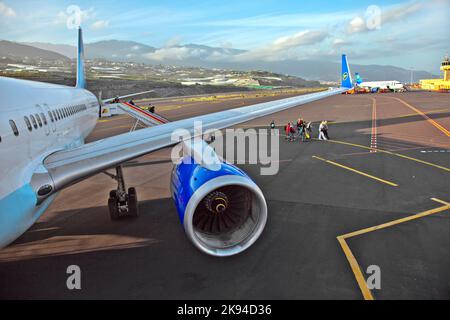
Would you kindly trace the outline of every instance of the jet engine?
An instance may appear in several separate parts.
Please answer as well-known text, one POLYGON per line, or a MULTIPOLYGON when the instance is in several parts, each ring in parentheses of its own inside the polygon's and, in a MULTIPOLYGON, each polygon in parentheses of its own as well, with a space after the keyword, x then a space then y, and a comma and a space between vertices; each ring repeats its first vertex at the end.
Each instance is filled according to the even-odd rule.
POLYGON ((240 253, 250 247, 260 236, 265 226, 267 218, 267 207, 265 199, 259 187, 240 169, 228 163, 221 161, 210 167, 197 162, 190 156, 185 156, 173 169, 171 180, 171 193, 181 221, 188 237, 193 244, 202 251, 213 256, 229 256, 240 253))

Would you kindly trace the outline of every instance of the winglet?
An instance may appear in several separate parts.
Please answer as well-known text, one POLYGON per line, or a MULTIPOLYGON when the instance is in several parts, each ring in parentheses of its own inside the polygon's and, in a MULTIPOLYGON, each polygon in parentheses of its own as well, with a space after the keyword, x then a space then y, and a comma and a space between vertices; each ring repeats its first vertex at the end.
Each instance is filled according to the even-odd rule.
POLYGON ((341 87, 350 89, 353 88, 352 81, 352 79, 350 69, 348 63, 347 58, 345 54, 343 54, 342 57, 342 62, 341 81, 341 87))
POLYGON ((76 87, 79 88, 86 88, 85 70, 84 61, 84 48, 82 34, 82 30, 80 26, 78 29, 78 38, 77 59, 77 70, 76 87))

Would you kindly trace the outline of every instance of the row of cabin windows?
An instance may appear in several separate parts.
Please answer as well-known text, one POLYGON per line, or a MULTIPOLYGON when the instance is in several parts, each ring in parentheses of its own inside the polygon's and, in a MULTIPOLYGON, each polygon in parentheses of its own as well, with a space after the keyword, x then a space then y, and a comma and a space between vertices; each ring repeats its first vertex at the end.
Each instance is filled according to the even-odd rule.
MULTIPOLYGON (((68 107, 47 111, 51 122, 54 122, 73 115, 82 111, 87 110, 87 107, 84 105, 78 105, 74 106, 68 107)), ((34 129, 38 129, 38 127, 42 127, 44 125, 48 125, 47 119, 44 113, 40 113, 32 114, 28 117, 29 116, 24 116, 24 120, 27 127, 30 132, 34 129)), ((16 124, 13 120, 9 120, 9 123, 13 132, 15 136, 19 136, 19 132, 16 124)), ((0 141, 1 143, 1 136, 0 141)))

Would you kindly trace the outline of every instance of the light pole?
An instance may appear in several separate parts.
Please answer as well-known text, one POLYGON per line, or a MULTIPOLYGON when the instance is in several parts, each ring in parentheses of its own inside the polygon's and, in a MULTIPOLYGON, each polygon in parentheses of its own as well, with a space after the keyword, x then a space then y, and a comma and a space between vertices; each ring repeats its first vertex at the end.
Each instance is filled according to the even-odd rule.
POLYGON ((411 75, 410 84, 412 87, 413 81, 413 67, 410 67, 411 71, 411 75))

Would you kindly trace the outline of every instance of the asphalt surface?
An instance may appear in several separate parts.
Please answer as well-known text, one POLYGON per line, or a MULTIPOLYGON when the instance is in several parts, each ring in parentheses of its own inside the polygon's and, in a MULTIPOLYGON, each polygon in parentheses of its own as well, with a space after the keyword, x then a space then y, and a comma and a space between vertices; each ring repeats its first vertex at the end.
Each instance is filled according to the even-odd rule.
MULTIPOLYGON (((104 174, 99 174, 62 191, 49 209, 33 227, 13 244, 0 252, 0 297, 6 299, 20 298, 29 299, 123 298, 128 299, 364 299, 364 289, 375 299, 450 299, 450 204, 450 138, 447 133, 450 128, 450 94, 419 93, 335 96, 242 124, 242 128, 266 129, 272 119, 280 126, 301 117, 315 123, 314 137, 317 137, 317 121, 329 120, 331 141, 287 142, 282 135, 270 137, 280 139, 279 170, 276 175, 260 175, 260 169, 266 165, 240 165, 262 189, 269 207, 269 219, 264 233, 250 249, 240 255, 223 259, 204 255, 190 244, 184 234, 169 193, 170 174, 172 167, 169 148, 126 163, 125 171, 127 185, 137 187, 141 214, 139 218, 110 222, 106 204, 109 190, 115 187, 114 181, 104 174), (358 272, 352 269, 348 259, 349 252, 336 239, 342 235, 364 279, 370 278, 366 271, 371 264, 379 267, 381 289, 367 290, 358 283, 358 272), (80 266, 82 273, 82 290, 68 290, 66 286, 66 268, 74 264, 80 266), (364 230, 354 235, 348 233, 364 230)), ((181 105, 175 101, 160 108, 162 115, 172 120, 261 101, 243 98, 216 102, 198 101, 181 105)), ((88 141, 128 131, 135 122, 126 116, 117 116, 100 122, 88 141)))

